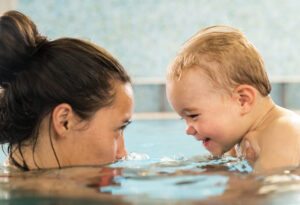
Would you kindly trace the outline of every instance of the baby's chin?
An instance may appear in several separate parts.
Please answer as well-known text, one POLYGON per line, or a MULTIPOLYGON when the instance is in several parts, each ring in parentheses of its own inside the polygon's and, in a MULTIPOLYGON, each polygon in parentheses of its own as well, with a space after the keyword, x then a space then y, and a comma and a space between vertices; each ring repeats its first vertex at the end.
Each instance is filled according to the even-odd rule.
POLYGON ((225 152, 224 151, 220 149, 221 150, 211 150, 213 151, 208 150, 213 157, 219 157, 223 156, 225 152))
MULTIPOLYGON (((223 146, 218 143, 216 143, 213 141, 211 141, 209 145, 209 146, 206 147, 206 148, 210 153, 213 157, 220 157, 224 155, 225 153, 227 156, 227 152, 230 152, 234 146, 229 145, 227 146, 223 146)), ((231 155, 235 155, 233 154, 228 154, 231 155)))
POLYGON ((208 150, 213 157, 231 156, 236 156, 236 152, 234 146, 230 147, 232 146, 221 147, 221 146, 219 147, 214 147, 214 149, 212 150, 208 150))

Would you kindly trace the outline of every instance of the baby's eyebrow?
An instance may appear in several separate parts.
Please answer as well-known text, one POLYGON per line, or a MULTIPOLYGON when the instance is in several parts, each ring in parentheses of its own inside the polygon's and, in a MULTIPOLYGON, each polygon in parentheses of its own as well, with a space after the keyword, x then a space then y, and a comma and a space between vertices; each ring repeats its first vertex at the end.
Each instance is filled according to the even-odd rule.
POLYGON ((182 115, 188 115, 186 114, 192 112, 196 110, 195 108, 184 108, 181 112, 182 115))

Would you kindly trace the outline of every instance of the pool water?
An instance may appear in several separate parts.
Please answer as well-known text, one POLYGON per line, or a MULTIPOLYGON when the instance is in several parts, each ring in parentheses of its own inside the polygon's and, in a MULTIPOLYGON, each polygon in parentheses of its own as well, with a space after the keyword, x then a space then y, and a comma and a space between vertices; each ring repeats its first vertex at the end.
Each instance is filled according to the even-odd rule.
POLYGON ((300 169, 281 170, 263 175, 253 174, 251 168, 245 160, 232 157, 214 158, 207 153, 199 142, 184 134, 185 122, 178 120, 139 120, 130 125, 126 133, 126 144, 129 154, 127 158, 109 166, 76 167, 60 169, 53 169, 38 171, 22 172, 4 167, 0 167, 0 204, 121 204, 227 204, 300 204, 300 169))

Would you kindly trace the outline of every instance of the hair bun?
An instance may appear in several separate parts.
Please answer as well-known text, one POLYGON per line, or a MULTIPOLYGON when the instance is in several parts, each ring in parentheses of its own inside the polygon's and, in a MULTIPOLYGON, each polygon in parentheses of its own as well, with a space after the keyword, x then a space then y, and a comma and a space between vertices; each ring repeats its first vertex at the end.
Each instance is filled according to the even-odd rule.
POLYGON ((3 14, 0 18, 0 86, 5 88, 15 77, 18 73, 26 69, 26 64, 31 60, 32 56, 40 46, 43 42, 47 41, 46 37, 40 35, 35 25, 30 18, 21 13, 17 11, 8 11, 3 14))

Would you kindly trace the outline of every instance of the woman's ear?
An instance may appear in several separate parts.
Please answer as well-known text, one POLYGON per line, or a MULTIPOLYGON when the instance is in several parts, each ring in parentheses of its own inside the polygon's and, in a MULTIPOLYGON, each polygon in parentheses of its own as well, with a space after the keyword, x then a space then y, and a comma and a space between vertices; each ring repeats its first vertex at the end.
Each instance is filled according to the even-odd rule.
POLYGON ((252 109, 255 103, 256 99, 256 89, 249 85, 238 85, 234 90, 233 94, 234 98, 238 104, 242 115, 249 113, 252 109))
POLYGON ((64 103, 57 105, 54 109, 52 114, 52 118, 54 130, 55 130, 59 137, 66 137, 67 134, 70 130, 70 123, 74 117, 73 111, 71 106, 70 105, 66 103, 64 103))

